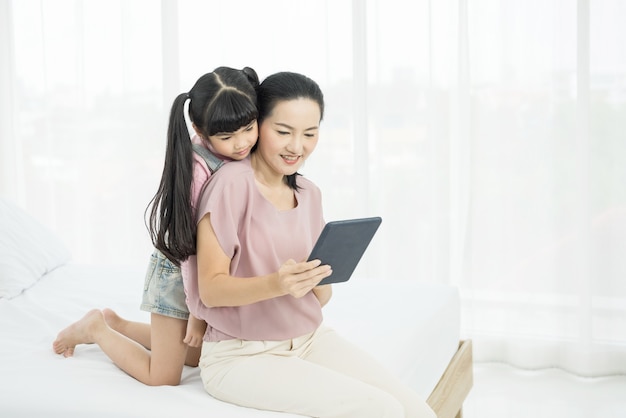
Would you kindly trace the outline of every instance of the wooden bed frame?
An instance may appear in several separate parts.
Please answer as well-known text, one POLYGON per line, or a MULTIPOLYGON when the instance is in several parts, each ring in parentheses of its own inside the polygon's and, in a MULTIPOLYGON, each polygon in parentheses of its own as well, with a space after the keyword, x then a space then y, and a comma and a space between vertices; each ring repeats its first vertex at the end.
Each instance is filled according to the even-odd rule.
POLYGON ((462 418, 462 406, 473 384, 473 370, 472 345, 471 340, 462 340, 459 344, 459 348, 455 354, 435 388, 427 400, 427 402, 437 415, 437 418, 462 418))

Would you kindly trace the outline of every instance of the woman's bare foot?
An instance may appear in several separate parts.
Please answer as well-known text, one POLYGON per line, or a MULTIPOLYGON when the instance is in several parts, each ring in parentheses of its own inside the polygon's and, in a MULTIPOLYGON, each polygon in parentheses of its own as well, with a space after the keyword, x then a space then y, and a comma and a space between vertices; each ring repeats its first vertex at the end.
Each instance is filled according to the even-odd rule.
POLYGON ((61 354, 65 357, 71 357, 74 352, 75 346, 79 344, 87 344, 94 343, 94 335, 99 326, 106 326, 103 313, 97 309, 93 309, 82 318, 61 331, 53 343, 53 349, 56 354, 61 354))

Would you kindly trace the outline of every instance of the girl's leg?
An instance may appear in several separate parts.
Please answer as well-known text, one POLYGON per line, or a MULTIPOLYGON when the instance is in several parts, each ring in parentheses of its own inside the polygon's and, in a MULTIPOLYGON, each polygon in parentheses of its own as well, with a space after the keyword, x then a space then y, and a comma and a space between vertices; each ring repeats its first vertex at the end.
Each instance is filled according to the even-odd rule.
MULTIPOLYGON (((137 342, 149 350, 151 350, 151 325, 146 323, 126 320, 112 310, 107 308, 102 310, 106 322, 112 329, 137 342)), ((185 365, 193 367, 197 367, 200 356, 201 347, 188 347, 185 365)), ((206 329, 206 324, 203 320, 202 322, 206 329)))
POLYGON ((106 308, 102 310, 106 322, 110 327, 116 331, 137 342, 149 350, 151 349, 151 337, 150 324, 136 321, 131 321, 121 317, 113 310, 106 308))
POLYGON ((186 329, 186 320, 178 319, 151 313, 150 340, 151 352, 147 351, 144 346, 110 327, 105 320, 103 313, 99 310, 91 310, 83 318, 60 332, 53 344, 54 351, 67 356, 72 354, 77 344, 96 343, 115 364, 127 373, 141 382, 148 385, 176 385, 180 383, 183 366, 187 352, 187 346, 182 342, 186 329))
POLYGON ((406 417, 423 418, 421 417, 436 418, 435 414, 425 401, 414 391, 380 364, 377 360, 361 349, 346 340, 336 333, 333 329, 321 326, 316 333, 313 342, 304 355, 304 359, 315 363, 374 386, 392 395, 402 403, 406 412, 406 417))
POLYGON ((390 394, 366 383, 298 357, 298 341, 274 342, 229 340, 216 343, 204 343, 200 364, 202 379, 206 390, 216 398, 238 405, 260 409, 294 413, 315 417, 404 418, 405 414, 403 406, 390 394))

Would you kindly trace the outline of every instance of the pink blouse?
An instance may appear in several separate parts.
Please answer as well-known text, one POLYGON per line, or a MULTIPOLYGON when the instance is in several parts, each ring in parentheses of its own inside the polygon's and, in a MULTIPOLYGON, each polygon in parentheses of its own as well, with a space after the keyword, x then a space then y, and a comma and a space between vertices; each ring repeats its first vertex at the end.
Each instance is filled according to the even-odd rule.
MULTIPOLYGON (((297 205, 294 209, 278 211, 258 190, 249 158, 242 161, 236 161, 225 165, 212 176, 201 197, 197 213, 198 221, 211 212, 211 223, 223 250, 231 259, 230 274, 238 280, 250 280, 254 276, 260 276, 276 272, 283 263, 289 259, 304 261, 309 254, 324 225, 320 189, 306 178, 299 176, 297 181, 301 188, 295 193, 297 205)), ((205 307, 199 299, 197 275, 197 260, 194 255, 184 264, 183 276, 188 304, 191 314, 206 321, 208 325, 204 341, 215 341, 237 338, 247 340, 283 340, 297 337, 313 331, 319 326, 322 320, 321 306, 312 291, 300 299, 287 295, 239 307, 205 307)))

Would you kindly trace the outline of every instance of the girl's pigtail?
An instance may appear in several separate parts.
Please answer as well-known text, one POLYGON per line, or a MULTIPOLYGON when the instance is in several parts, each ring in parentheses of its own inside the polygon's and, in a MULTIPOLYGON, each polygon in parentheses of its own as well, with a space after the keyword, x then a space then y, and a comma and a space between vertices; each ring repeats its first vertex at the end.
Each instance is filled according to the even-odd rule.
POLYGON ((178 265, 190 255, 195 253, 195 229, 190 199, 193 170, 193 148, 184 115, 184 103, 190 96, 186 93, 182 93, 175 99, 171 109, 168 128, 165 161, 159 188, 148 207, 150 214, 148 227, 154 247, 161 251, 172 262, 178 265))

